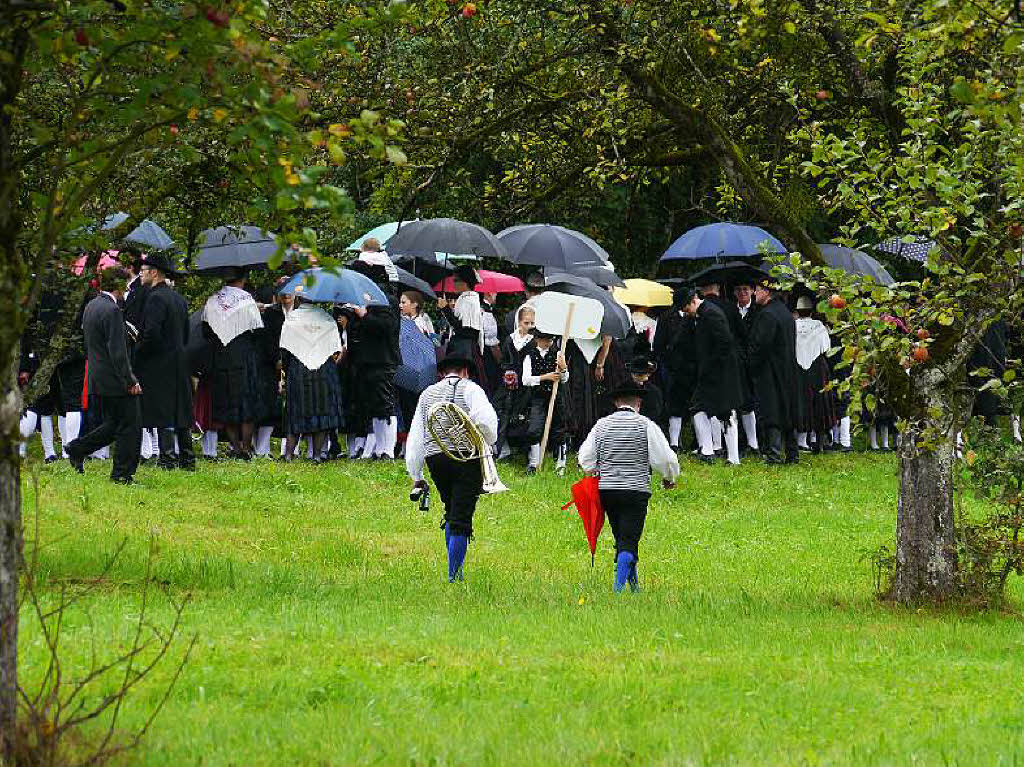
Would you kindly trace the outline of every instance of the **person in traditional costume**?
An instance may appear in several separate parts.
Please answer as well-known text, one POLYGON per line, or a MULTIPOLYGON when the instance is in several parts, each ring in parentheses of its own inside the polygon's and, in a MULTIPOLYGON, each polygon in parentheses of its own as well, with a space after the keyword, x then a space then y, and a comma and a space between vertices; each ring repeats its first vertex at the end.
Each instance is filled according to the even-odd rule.
POLYGON ((754 288, 751 280, 743 280, 733 286, 733 294, 736 300, 735 308, 742 325, 742 334, 738 337, 740 345, 741 373, 743 380, 745 398, 739 413, 739 420, 744 434, 746 447, 755 454, 760 451, 757 433, 756 409, 756 400, 747 362, 749 351, 749 337, 756 311, 757 305, 754 299, 754 288))
POLYGON ((525 290, 526 298, 522 304, 516 310, 516 312, 508 312, 504 318, 506 332, 510 334, 516 330, 516 315, 518 311, 523 305, 530 304, 533 298, 537 297, 545 291, 546 287, 545 280, 543 274, 537 270, 527 275, 523 282, 525 290))
POLYGON ((522 384, 531 391, 529 432, 533 440, 528 457, 527 474, 535 474, 541 460, 542 437, 555 381, 560 381, 560 388, 556 396, 549 436, 549 444, 555 455, 557 473, 564 474, 567 455, 567 443, 565 429, 565 395, 563 387, 569 380, 568 367, 554 336, 534 328, 534 338, 527 346, 523 361, 522 384))
POLYGON ((668 436, 670 444, 676 450, 681 448, 682 429, 685 421, 690 419, 690 408, 697 375, 697 365, 694 351, 696 326, 694 320, 685 311, 680 301, 689 297, 689 292, 685 290, 676 290, 673 307, 661 317, 653 346, 654 357, 661 365, 667 379, 665 404, 668 420, 668 436))
POLYGON ((402 293, 399 302, 399 308, 402 316, 411 319, 423 334, 433 337, 435 330, 431 318, 424 310, 424 297, 422 293, 416 290, 407 290, 402 293))
MULTIPOLYGON (((272 372, 272 382, 274 390, 274 404, 265 422, 258 426, 256 433, 254 455, 264 457, 271 457, 271 440, 276 430, 282 436, 288 436, 281 421, 281 408, 278 399, 282 396, 280 382, 284 373, 280 351, 280 340, 282 328, 294 305, 293 295, 277 293, 275 289, 270 304, 261 310, 264 326, 261 336, 264 358, 272 372)), ((278 280, 278 288, 288 281, 285 276, 278 280)))
POLYGON ((695 321, 695 343, 694 348, 697 364, 697 375, 692 404, 694 428, 700 449, 698 459, 706 463, 713 463, 715 452, 713 419, 717 419, 724 428, 723 436, 728 464, 739 464, 737 411, 743 400, 740 371, 735 342, 725 313, 714 301, 702 299, 696 291, 692 291, 683 308, 695 321))
POLYGON ((232 268, 223 286, 206 301, 202 317, 204 331, 215 345, 212 379, 212 417, 214 422, 223 425, 231 445, 230 457, 250 461, 255 428, 265 417, 272 404, 268 399, 268 390, 260 343, 256 332, 264 327, 261 314, 253 297, 245 289, 245 272, 232 268))
POLYGON ((652 470, 662 475, 663 488, 673 488, 680 471, 678 460, 660 428, 639 412, 645 392, 643 388, 632 385, 625 385, 609 393, 617 409, 596 423, 579 450, 578 461, 583 471, 599 475, 599 494, 602 507, 613 531, 616 549, 614 590, 622 593, 627 583, 634 592, 639 590, 638 565, 639 558, 638 547, 642 536, 650 499, 652 470))
POLYGON ((798 452, 794 429, 798 419, 797 399, 798 381, 796 354, 796 327, 794 317, 778 294, 770 280, 764 279, 755 287, 756 310, 749 338, 748 366, 758 406, 757 421, 765 439, 760 443, 768 464, 798 463, 798 452))
POLYGON ((433 405, 444 402, 452 402, 464 411, 479 431, 486 449, 491 449, 497 437, 498 417, 483 389, 469 379, 472 362, 469 358, 447 355, 438 365, 440 381, 426 388, 420 396, 411 424, 406 450, 406 467, 415 489, 421 492, 427 485, 423 473, 424 465, 428 469, 444 507, 443 527, 447 557, 449 582, 461 580, 469 542, 473 534, 473 522, 477 501, 483 490, 483 476, 480 460, 457 461, 446 455, 437 439, 446 440, 444 433, 433 434, 425 421, 433 405))
POLYGON ((482 355, 484 347, 483 328, 483 310, 479 293, 474 290, 480 279, 472 267, 462 265, 457 268, 453 277, 453 288, 457 296, 454 303, 444 296, 438 297, 437 306, 449 328, 447 351, 454 355, 466 358, 474 361, 474 375, 478 381, 483 382, 482 365, 482 355))
POLYGON ((657 320, 649 316, 649 307, 638 305, 629 305, 631 321, 634 330, 640 335, 644 337, 649 345, 652 344, 655 337, 657 326, 657 320))
POLYGON ((338 324, 330 314, 315 304, 296 299, 296 306, 287 316, 280 334, 280 350, 285 377, 286 408, 285 429, 287 436, 284 454, 285 460, 292 460, 299 440, 304 434, 311 443, 314 463, 321 463, 326 434, 342 425, 342 407, 341 390, 336 361, 342 350, 338 324))
POLYGON ((143 258, 140 278, 147 292, 141 315, 134 355, 134 370, 143 391, 141 399, 141 427, 157 429, 159 458, 158 465, 165 470, 176 469, 195 470, 195 462, 191 433, 193 418, 192 388, 186 348, 189 340, 189 316, 186 300, 167 284, 167 279, 181 274, 166 255, 154 254, 143 258))
POLYGON ((830 381, 830 371, 827 356, 831 347, 831 339, 827 327, 819 320, 813 317, 814 301, 810 296, 803 295, 798 298, 796 306, 796 356, 799 369, 799 390, 801 399, 798 422, 796 426, 798 449, 808 450, 819 453, 826 449, 833 428, 837 422, 834 392, 826 388, 830 381), (812 448, 809 441, 814 443, 812 448))
POLYGON ((529 443, 521 442, 521 437, 529 432, 530 402, 530 390, 522 386, 523 363, 527 352, 527 346, 533 339, 536 312, 531 304, 523 304, 516 312, 516 329, 501 342, 501 356, 502 382, 493 399, 499 418, 498 436, 499 460, 510 457, 513 446, 529 450, 529 443))
POLYGON ((498 322, 493 312, 493 308, 497 297, 496 293, 487 293, 482 295, 481 300, 482 315, 481 320, 481 331, 483 343, 482 358, 482 366, 485 377, 485 390, 492 396, 497 390, 501 383, 501 341, 498 322))
POLYGON ((657 362, 649 356, 641 355, 628 362, 627 369, 634 385, 645 391, 641 407, 640 414, 648 418, 656 424, 667 434, 668 418, 662 392, 654 377, 658 367, 657 362))
MULTIPOLYGON (((54 414, 57 408, 58 396, 52 378, 46 389, 32 401, 25 404, 19 426, 21 440, 20 453, 23 458, 27 455, 27 443, 33 433, 39 430, 45 463, 49 464, 58 461, 55 448, 54 414)), ((29 386, 40 365, 40 357, 46 341, 51 337, 59 310, 56 304, 52 303, 48 306, 38 305, 36 313, 23 334, 21 341, 21 353, 18 376, 19 387, 23 390, 29 386)))

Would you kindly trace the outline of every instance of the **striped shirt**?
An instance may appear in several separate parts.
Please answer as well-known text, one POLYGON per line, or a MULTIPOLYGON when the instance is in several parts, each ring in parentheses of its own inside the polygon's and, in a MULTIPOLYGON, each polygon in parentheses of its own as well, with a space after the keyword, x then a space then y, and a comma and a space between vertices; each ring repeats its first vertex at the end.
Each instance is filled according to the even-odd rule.
POLYGON ((649 494, 652 469, 673 482, 680 472, 678 461, 660 428, 650 420, 628 407, 622 407, 597 422, 579 450, 578 461, 583 471, 599 473, 599 488, 603 490, 630 490, 649 494))

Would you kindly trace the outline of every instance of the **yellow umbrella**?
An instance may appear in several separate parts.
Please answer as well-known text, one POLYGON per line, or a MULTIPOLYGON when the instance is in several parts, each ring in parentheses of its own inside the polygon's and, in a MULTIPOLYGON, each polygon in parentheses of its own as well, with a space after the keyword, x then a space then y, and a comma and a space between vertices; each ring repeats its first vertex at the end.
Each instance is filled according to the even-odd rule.
POLYGON ((669 287, 650 280, 633 278, 624 280, 626 286, 613 288, 612 292, 615 299, 623 304, 649 307, 658 306, 671 306, 673 302, 673 290, 669 287))

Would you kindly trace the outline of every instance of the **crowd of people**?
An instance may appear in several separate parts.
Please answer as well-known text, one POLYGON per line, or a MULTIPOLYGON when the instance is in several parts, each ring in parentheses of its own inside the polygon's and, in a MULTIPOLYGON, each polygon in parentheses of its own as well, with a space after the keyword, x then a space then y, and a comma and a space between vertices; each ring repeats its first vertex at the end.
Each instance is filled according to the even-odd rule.
MULTIPOLYGON (((27 404, 22 426, 25 441, 38 430, 46 462, 58 460, 54 418, 64 457, 80 470, 85 460, 109 458, 108 443, 115 442, 112 479, 130 482, 140 461, 154 460, 161 468, 194 470, 197 459, 271 457, 273 436, 281 437, 274 458, 322 462, 340 458, 388 460, 401 457, 418 396, 430 381, 396 381, 407 337, 415 336, 436 351, 472 360, 472 374, 499 414, 494 452, 500 461, 523 455, 529 474, 541 464, 541 441, 552 393, 556 392, 547 445, 557 471, 564 472, 570 452, 578 451, 596 421, 614 410, 609 393, 626 384, 644 388, 643 414, 660 426, 673 449, 705 462, 740 463, 744 455, 760 454, 768 463, 797 463, 799 453, 852 449, 848 399, 828 384, 844 375, 834 340, 809 295, 790 297, 777 292, 769 280, 741 280, 729 285, 710 281, 676 290, 672 307, 631 306, 632 326, 624 338, 606 338, 590 360, 578 344, 537 330, 533 299, 546 289, 541 273, 527 275, 524 290, 499 318, 495 295, 476 292, 477 272, 468 265, 456 268, 451 293, 438 295, 432 313, 422 292, 403 288, 378 242, 370 240, 350 267, 373 279, 389 297, 388 305, 323 305, 271 289, 250 290, 245 269, 222 269, 222 284, 191 317, 185 300, 172 286, 181 273, 165 255, 135 256, 98 274, 98 290, 82 311, 78 332, 42 396, 27 404)), ((23 348, 21 383, 31 380, 61 310, 59 297, 46 296, 23 348)), ((881 402, 867 424, 871 449, 886 450, 895 446, 894 420, 881 402)))

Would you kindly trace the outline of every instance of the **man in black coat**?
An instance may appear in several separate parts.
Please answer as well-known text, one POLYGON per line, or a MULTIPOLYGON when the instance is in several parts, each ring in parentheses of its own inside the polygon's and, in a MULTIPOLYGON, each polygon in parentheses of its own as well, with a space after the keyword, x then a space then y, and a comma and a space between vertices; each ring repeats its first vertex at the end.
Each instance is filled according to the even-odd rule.
POLYGON ((694 426, 700 448, 700 460, 711 464, 714 455, 712 418, 717 418, 724 429, 724 438, 729 464, 739 464, 737 410, 741 406, 743 399, 739 362, 735 342, 725 312, 713 302, 704 300, 694 291, 687 298, 684 311, 696 320, 695 351, 697 362, 697 378, 693 398, 694 426))
POLYGON ((149 255, 142 262, 140 277, 147 294, 142 313, 134 360, 135 372, 145 392, 141 399, 142 427, 158 430, 159 467, 167 470, 179 467, 188 470, 195 470, 195 460, 191 442, 191 426, 193 418, 190 372, 186 350, 189 338, 188 308, 184 299, 166 283, 166 279, 180 274, 165 255, 149 255), (174 449, 176 439, 178 444, 177 456, 174 449))
POLYGON ((83 331, 88 363, 88 384, 91 392, 98 396, 103 420, 99 426, 68 444, 66 448, 72 466, 80 473, 84 473, 84 457, 113 442, 115 446, 111 478, 114 482, 130 484, 139 461, 141 435, 139 401, 142 389, 134 374, 129 360, 126 327, 119 303, 122 299, 127 273, 121 268, 110 268, 100 274, 101 293, 87 305, 83 314, 83 331))
POLYGON ((695 339, 695 321, 684 311, 680 301, 689 296, 689 292, 677 291, 674 306, 660 318, 653 343, 653 352, 664 373, 665 387, 665 406, 670 446, 679 449, 683 420, 690 417, 690 408, 697 371, 696 357, 694 353, 695 339))
POLYGON ((755 292, 756 310, 749 340, 748 366, 758 405, 757 421, 764 437, 763 449, 767 463, 797 463, 798 455, 795 433, 798 381, 796 355, 796 326, 794 317, 768 281, 757 285, 755 292))

